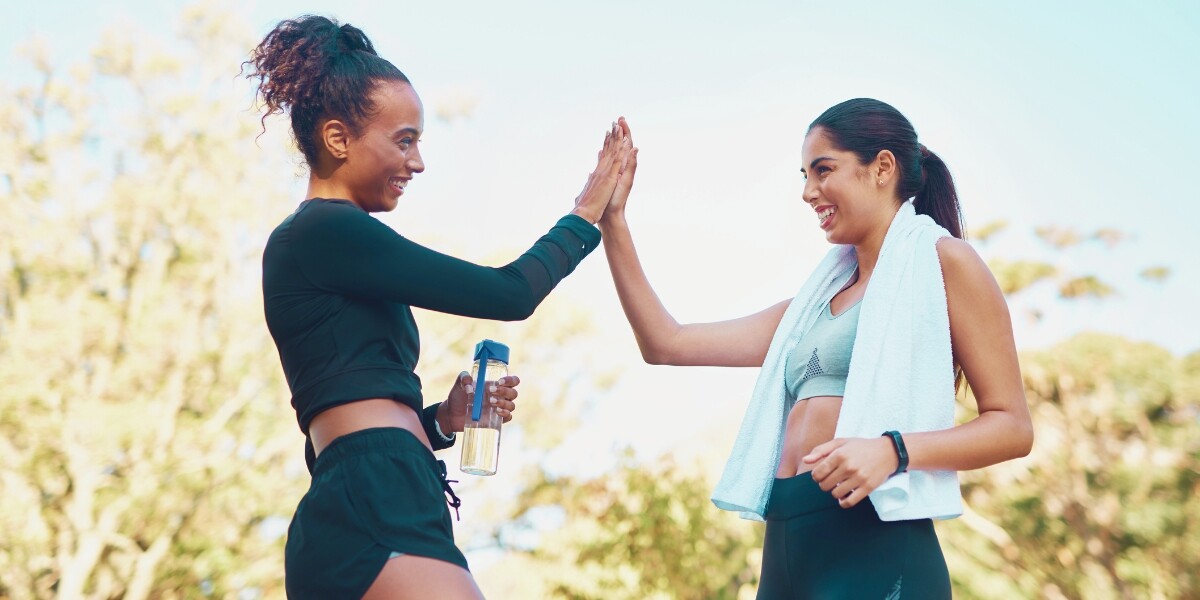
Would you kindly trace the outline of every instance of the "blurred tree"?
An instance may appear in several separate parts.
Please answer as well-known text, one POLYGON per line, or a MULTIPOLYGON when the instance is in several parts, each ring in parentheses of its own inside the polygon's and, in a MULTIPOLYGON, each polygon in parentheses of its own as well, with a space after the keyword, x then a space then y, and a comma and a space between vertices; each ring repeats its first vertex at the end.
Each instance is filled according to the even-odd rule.
POLYGON ((542 568, 549 575, 544 587, 549 596, 576 600, 670 598, 689 599, 736 599, 754 595, 760 568, 762 528, 716 509, 709 500, 710 490, 707 478, 686 470, 666 458, 656 465, 638 465, 628 453, 616 471, 588 481, 544 477, 525 494, 519 511, 548 506, 564 506, 565 526, 546 537, 544 546, 533 552, 535 559, 548 564, 542 568))
POLYGON ((245 85, 235 84, 235 67, 252 43, 248 32, 231 25, 215 8, 185 11, 179 44, 157 48, 153 36, 110 31, 95 50, 91 62, 60 73, 44 46, 32 46, 32 61, 41 77, 40 85, 0 95, 0 130, 7 142, 0 152, 0 399, 0 588, 0 596, 15 598, 122 598, 281 595, 282 529, 307 481, 298 453, 301 439, 289 414, 276 356, 262 321, 257 267, 264 237, 287 195, 286 152, 263 152, 254 146, 259 127, 245 85))
POLYGON ((961 475, 970 512, 962 519, 939 524, 958 594, 965 598, 1200 598, 1200 415, 1200 352, 1181 359, 1156 346, 1101 334, 1083 334, 1044 351, 1025 353, 1022 358, 1023 373, 1037 434, 1034 452, 1028 458, 961 475))
MULTIPOLYGON (((106 34, 88 62, 60 73, 45 44, 31 43, 25 52, 41 77, 36 85, 0 95, 0 129, 9 143, 0 148, 0 453, 0 598, 84 598, 283 597, 283 539, 290 515, 309 482, 286 386, 262 316, 259 265, 267 234, 295 203, 288 175, 298 172, 286 136, 287 124, 275 119, 263 135, 250 84, 235 75, 254 38, 220 7, 207 4, 184 11, 180 33, 166 49, 148 32, 106 34)), ((575 345, 591 325, 586 312, 551 298, 531 320, 516 324, 484 322, 419 311, 425 349, 420 370, 430 402, 440 400, 459 370, 469 367, 473 343, 486 336, 505 341, 514 348, 514 372, 524 378, 517 421, 506 429, 505 476, 461 483, 471 520, 457 531, 463 539, 496 539, 508 510, 486 500, 490 484, 520 482, 530 459, 517 449, 552 447, 574 426, 576 413, 604 383, 605 371, 585 371, 590 354, 575 345)))
MULTIPOLYGON (((1094 274, 1077 275, 1053 263, 1040 260, 1013 260, 997 257, 993 257, 987 262, 1005 295, 1013 295, 1044 281, 1055 281, 1060 299, 1075 299, 1087 297, 1102 299, 1116 294, 1117 290, 1094 274)), ((1061 255, 1069 249, 1086 241, 1098 241, 1110 250, 1130 238, 1122 231, 1109 228, 1102 228, 1090 234, 1082 234, 1070 228, 1044 226, 1035 229, 1035 235, 1052 249, 1055 255, 1061 255)), ((1006 230, 1008 224, 1002 221, 983 225, 976 234, 976 239, 985 246, 997 235, 1006 230)), ((1169 275, 1169 271, 1160 267, 1152 267, 1143 270, 1140 276, 1149 281, 1163 281, 1169 275)))

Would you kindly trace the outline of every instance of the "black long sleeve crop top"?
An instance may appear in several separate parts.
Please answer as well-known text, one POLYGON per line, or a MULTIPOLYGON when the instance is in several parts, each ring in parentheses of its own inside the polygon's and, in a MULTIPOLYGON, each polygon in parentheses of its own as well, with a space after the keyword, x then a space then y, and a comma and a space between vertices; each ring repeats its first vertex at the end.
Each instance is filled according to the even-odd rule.
POLYGON ((308 199, 272 232, 263 254, 263 288, 266 322, 278 349, 301 431, 307 432, 310 421, 324 409, 367 398, 390 398, 412 407, 420 416, 435 450, 449 446, 431 431, 437 404, 422 409, 421 383, 414 371, 419 357, 419 333, 409 307, 418 307, 476 318, 519 321, 528 317, 553 288, 599 245, 599 230, 575 214, 564 217, 519 258, 502 268, 483 267, 440 253, 410 241, 347 200, 308 199))

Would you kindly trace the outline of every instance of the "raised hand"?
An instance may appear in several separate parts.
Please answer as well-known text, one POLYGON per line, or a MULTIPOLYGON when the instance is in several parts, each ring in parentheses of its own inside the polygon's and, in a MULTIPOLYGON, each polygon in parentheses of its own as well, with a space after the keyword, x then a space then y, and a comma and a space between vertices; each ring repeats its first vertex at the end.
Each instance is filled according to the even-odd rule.
POLYGON ((603 146, 598 155, 598 163, 575 202, 575 208, 572 212, 586 219, 593 224, 599 221, 612 197, 621 175, 621 170, 625 165, 632 148, 631 142, 625 134, 625 130, 614 123, 611 129, 606 134, 603 146))
POLYGON ((638 149, 632 146, 632 135, 627 121, 622 117, 617 121, 625 139, 631 147, 628 157, 622 170, 609 203, 605 210, 601 220, 608 221, 622 216, 632 186, 636 171, 638 149))

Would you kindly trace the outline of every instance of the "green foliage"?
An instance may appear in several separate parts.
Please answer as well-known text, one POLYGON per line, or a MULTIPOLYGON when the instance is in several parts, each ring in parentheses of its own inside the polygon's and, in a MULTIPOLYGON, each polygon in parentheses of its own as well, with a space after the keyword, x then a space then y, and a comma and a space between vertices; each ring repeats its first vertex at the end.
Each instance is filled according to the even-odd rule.
POLYGON ((1088 275, 1089 276, 1076 277, 1068 280, 1062 283, 1059 288, 1059 295, 1064 298, 1071 299, 1084 297, 1103 298, 1114 295, 1116 292, 1114 288, 1100 280, 1096 276, 1088 275))
MULTIPOLYGON (((1045 351, 1022 355, 1022 369, 1036 432, 1035 450, 1028 458, 961 474, 968 509, 961 518, 937 524, 957 597, 986 599, 1025 598, 1188 598, 1200 595, 1200 457, 1200 352, 1179 359, 1157 345, 1088 333, 1045 351)), ((751 596, 759 566, 761 528, 717 512, 707 500, 711 484, 703 477, 688 475, 669 462, 657 467, 639 466, 627 461, 615 471, 593 480, 543 480, 526 492, 517 514, 532 507, 554 505, 566 511, 566 526, 544 540, 531 567, 554 574, 544 591, 563 598, 730 598, 751 596)), ((963 419, 971 417, 975 400, 962 397, 963 419)))
POLYGON ((274 351, 262 322, 257 268, 262 236, 281 207, 263 198, 285 199, 287 164, 270 162, 253 144, 258 120, 229 84, 250 37, 227 26, 199 31, 197 25, 215 20, 202 11, 187 12, 186 42, 167 53, 135 35, 108 35, 89 63, 58 73, 41 47, 31 49, 43 83, 0 96, 0 130, 9 142, 0 163, 0 287, 0 451, 7 457, 0 467, 0 597, 135 598, 256 593, 281 595, 282 537, 261 526, 285 523, 306 483, 295 461, 301 442, 290 414, 274 351), (95 119, 100 106, 112 120, 95 119))
POLYGON ((757 582, 763 528, 716 509, 708 499, 710 489, 705 477, 685 472, 668 460, 654 467, 636 465, 627 454, 620 468, 599 478, 582 481, 569 478, 554 480, 544 478, 527 492, 521 508, 550 504, 565 507, 568 525, 534 554, 542 562, 559 565, 548 583, 552 596, 578 600, 627 598, 736 599, 755 589, 757 582))
POLYGON ((1114 336, 1087 333, 1048 350, 1023 355, 1022 366, 1037 435, 1033 454, 1025 459, 979 471, 963 473, 964 493, 974 513, 940 526, 959 597, 970 598, 1042 597, 1059 598, 1190 598, 1200 594, 1200 502, 1200 399, 1196 385, 1197 354, 1181 360, 1153 344, 1131 342, 1114 336))
POLYGON ((1006 295, 1011 295, 1027 288, 1038 282, 1055 276, 1058 271, 1053 265, 1032 261, 1010 261, 999 259, 993 259, 987 263, 1002 291, 1006 295))
POLYGON ((973 228, 969 233, 969 238, 974 241, 986 243, 996 235, 1008 228, 1008 222, 1000 220, 987 223, 977 228, 973 228))
POLYGON ((1171 276, 1171 271, 1170 267, 1160 266, 1144 268, 1139 274, 1144 280, 1161 283, 1164 282, 1171 276))

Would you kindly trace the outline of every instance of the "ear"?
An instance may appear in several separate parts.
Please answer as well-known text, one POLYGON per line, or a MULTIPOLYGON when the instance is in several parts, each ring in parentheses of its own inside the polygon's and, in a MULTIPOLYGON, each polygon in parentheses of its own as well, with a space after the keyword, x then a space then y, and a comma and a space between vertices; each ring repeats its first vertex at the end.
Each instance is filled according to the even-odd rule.
POLYGON ((897 163, 894 155, 889 149, 883 149, 877 155, 870 170, 870 174, 875 178, 877 183, 882 186, 887 184, 898 174, 897 167, 897 163))
POLYGON ((349 129, 345 123, 336 119, 331 119, 324 122, 320 129, 320 138, 325 151, 338 160, 344 160, 348 154, 348 148, 350 140, 350 134, 349 129))

